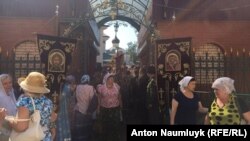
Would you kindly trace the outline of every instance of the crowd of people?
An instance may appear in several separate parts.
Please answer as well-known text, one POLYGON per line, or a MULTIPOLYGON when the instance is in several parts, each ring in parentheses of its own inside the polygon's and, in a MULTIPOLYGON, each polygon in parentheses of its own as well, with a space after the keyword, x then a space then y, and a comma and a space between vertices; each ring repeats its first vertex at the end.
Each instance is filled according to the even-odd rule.
MULTIPOLYGON (((61 90, 59 101, 59 109, 56 114, 53 110, 53 102, 45 95, 51 91, 46 87, 46 77, 42 74, 38 72, 30 72, 26 78, 22 78, 19 83, 21 94, 20 96, 15 95, 16 90, 13 87, 12 77, 7 74, 0 74, 0 141, 9 141, 11 131, 24 132, 29 126, 28 121, 16 122, 6 120, 6 116, 17 116, 18 119, 29 119, 34 110, 32 103, 33 99, 36 109, 40 111, 41 117, 40 123, 45 134, 43 141, 51 141, 55 140, 60 141, 83 141, 95 140, 100 136, 99 140, 106 141, 114 141, 121 140, 121 128, 122 124, 165 124, 162 113, 159 109, 159 101, 157 89, 155 66, 143 67, 134 66, 130 68, 123 66, 118 72, 114 72, 111 68, 104 71, 97 71, 94 75, 84 74, 79 81, 72 75, 66 76, 65 82, 61 90)), ((179 82, 180 90, 173 98, 170 111, 169 124, 174 125, 197 124, 196 113, 199 112, 206 114, 204 124, 218 125, 233 124, 240 124, 243 119, 246 124, 250 124, 250 109, 244 101, 235 95, 234 80, 228 77, 223 77, 216 79, 212 85, 214 91, 215 99, 208 108, 203 106, 199 97, 195 92, 196 86, 195 78, 191 76, 186 76, 179 82)))

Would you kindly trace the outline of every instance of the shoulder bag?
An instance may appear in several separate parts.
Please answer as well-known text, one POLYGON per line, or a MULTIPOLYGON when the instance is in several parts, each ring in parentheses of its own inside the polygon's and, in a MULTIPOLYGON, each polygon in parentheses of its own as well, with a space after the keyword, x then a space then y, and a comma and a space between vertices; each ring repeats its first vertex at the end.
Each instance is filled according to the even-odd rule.
POLYGON ((29 121, 29 125, 27 129, 23 132, 16 132, 13 128, 10 137, 10 141, 40 141, 44 139, 45 138, 45 134, 44 133, 41 125, 40 124, 41 117, 40 116, 40 111, 36 109, 33 98, 31 97, 30 97, 32 101, 33 109, 34 107, 34 112, 30 117, 30 119, 18 119, 17 116, 15 120, 14 118, 14 122, 16 122, 29 121))
POLYGON ((92 98, 89 96, 90 100, 89 98, 89 104, 87 109, 87 113, 91 114, 97 109, 98 103, 98 98, 96 92, 96 91, 93 87, 93 90, 94 94, 92 98))

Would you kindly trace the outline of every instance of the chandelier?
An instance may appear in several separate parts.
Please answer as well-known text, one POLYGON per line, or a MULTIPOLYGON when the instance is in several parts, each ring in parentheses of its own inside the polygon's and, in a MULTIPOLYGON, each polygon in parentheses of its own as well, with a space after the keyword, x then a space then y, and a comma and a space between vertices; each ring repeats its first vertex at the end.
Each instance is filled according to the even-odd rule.
POLYGON ((118 52, 120 40, 118 39, 117 34, 119 26, 118 22, 116 20, 115 26, 114 24, 115 32, 115 38, 112 40, 113 48, 117 50, 118 52))

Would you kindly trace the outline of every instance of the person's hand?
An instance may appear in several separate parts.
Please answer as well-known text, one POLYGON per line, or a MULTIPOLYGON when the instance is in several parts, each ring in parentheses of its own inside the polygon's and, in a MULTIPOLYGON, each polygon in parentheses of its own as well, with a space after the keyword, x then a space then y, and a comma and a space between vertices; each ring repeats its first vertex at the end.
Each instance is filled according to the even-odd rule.
POLYGON ((17 123, 17 121, 16 117, 12 116, 5 116, 5 120, 9 122, 11 124, 17 123))
POLYGON ((3 120, 5 118, 6 114, 6 109, 4 108, 0 108, 0 120, 3 120))
POLYGON ((53 112, 52 111, 51 118, 51 122, 55 122, 57 119, 57 115, 58 117, 57 113, 53 112))

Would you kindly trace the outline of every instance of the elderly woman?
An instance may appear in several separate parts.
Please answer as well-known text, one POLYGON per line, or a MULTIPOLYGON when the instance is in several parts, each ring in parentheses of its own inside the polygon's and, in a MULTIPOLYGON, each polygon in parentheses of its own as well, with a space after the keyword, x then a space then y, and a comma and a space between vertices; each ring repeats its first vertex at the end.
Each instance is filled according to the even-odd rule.
POLYGON ((190 76, 186 76, 179 82, 180 88, 180 92, 175 95, 174 96, 172 102, 172 108, 170 118, 170 124, 175 124, 179 125, 188 124, 193 124, 191 125, 197 124, 196 117, 197 110, 198 111, 202 113, 206 113, 208 110, 208 109, 203 107, 197 94, 194 93, 195 88, 196 86, 196 82, 194 78, 190 76))
POLYGON ((114 81, 114 75, 109 73, 108 73, 104 76, 103 83, 103 84, 98 85, 97 88, 99 96, 100 116, 99 114, 101 121, 103 130, 102 134, 103 136, 102 137, 103 141, 116 141, 120 140, 120 128, 119 124, 120 124, 121 117, 120 112, 121 114, 121 110, 122 102, 121 104, 120 86, 116 83, 114 81))
MULTIPOLYGON (((17 111, 16 104, 16 99, 14 93, 14 91, 12 82, 12 78, 10 75, 6 74, 1 74, 0 77, 0 106, 2 109, 2 116, 8 115, 15 116, 17 111)), ((10 133, 11 129, 9 125, 6 121, 3 120, 3 117, 0 121, 2 125, 2 127, 0 127, 0 140, 3 141, 8 141, 8 140, 10 133)))
POLYGON ((9 115, 15 115, 17 110, 16 107, 16 99, 14 93, 13 85, 12 81, 12 77, 10 75, 6 74, 2 74, 1 76, 0 74, 0 107, 5 108, 6 108, 8 116, 9 115))
POLYGON ((93 98, 95 94, 95 90, 93 86, 89 84, 90 79, 89 75, 83 75, 81 79, 81 84, 77 85, 76 90, 76 96, 77 102, 75 108, 75 119, 73 136, 72 136, 74 141, 86 141, 90 140, 91 131, 91 127, 93 123, 91 113, 89 113, 88 109, 92 99, 93 98))
MULTIPOLYGON (((54 114, 53 109, 52 101, 45 96, 44 94, 48 93, 51 91, 50 90, 46 88, 46 80, 44 75, 38 72, 32 72, 20 83, 20 87, 24 90, 24 94, 19 98, 16 104, 17 106, 18 119, 30 119, 30 117, 34 112, 34 108, 32 103, 32 99, 33 99, 35 106, 36 110, 39 110, 41 118, 40 123, 44 130, 45 137, 42 141, 52 141, 55 136, 55 131, 54 127, 56 118, 55 112, 54 114)), ((13 129, 17 132, 24 132, 28 127, 29 129, 29 121, 13 122, 9 121, 13 129)))
POLYGON ((250 110, 249 108, 244 101, 236 97, 234 94, 235 93, 234 80, 228 77, 222 77, 215 80, 212 85, 216 97, 214 101, 212 103, 209 109, 209 112, 205 118, 205 124, 220 125, 229 125, 240 124, 241 122, 241 118, 242 118, 248 123, 246 124, 250 124, 250 110))

